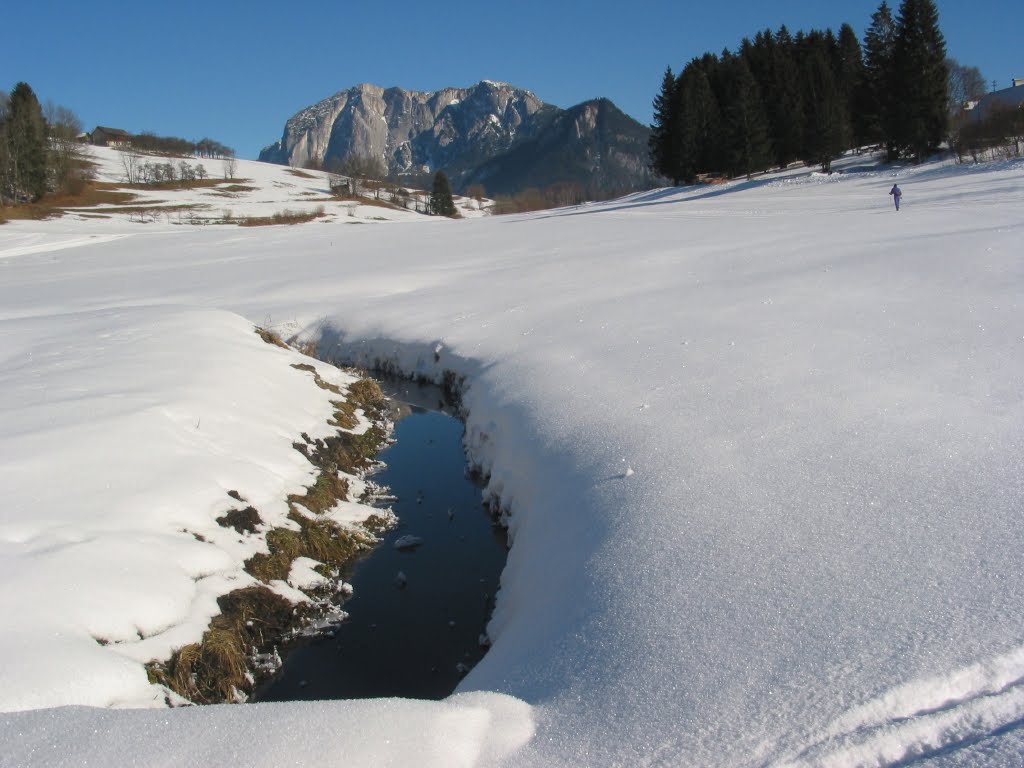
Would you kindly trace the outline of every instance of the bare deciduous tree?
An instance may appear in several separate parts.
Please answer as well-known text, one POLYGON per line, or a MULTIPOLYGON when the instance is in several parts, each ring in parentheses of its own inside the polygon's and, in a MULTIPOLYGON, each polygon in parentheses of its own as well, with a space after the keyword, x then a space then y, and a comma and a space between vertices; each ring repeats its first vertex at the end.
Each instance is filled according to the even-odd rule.
POLYGON ((965 109, 967 104, 978 101, 985 95, 986 89, 985 82, 978 67, 962 65, 956 60, 952 58, 947 58, 946 63, 949 75, 948 85, 950 109, 955 113, 965 109))
POLYGON ((139 183, 141 165, 143 156, 133 149, 126 149, 121 151, 121 164, 125 174, 126 182, 130 185, 139 183))
POLYGON ((237 160, 232 153, 224 156, 222 160, 223 173, 225 181, 236 178, 237 168, 237 160))

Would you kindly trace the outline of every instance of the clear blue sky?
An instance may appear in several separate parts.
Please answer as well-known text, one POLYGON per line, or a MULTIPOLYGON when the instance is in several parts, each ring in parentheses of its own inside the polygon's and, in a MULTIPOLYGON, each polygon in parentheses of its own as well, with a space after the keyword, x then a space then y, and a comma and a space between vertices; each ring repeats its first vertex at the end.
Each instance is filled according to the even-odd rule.
MULTIPOLYGON (((564 108, 603 95, 644 124, 651 121, 651 105, 667 65, 676 71, 694 55, 736 47, 743 37, 784 24, 791 30, 833 27, 849 22, 861 37, 879 0, 778 0, 609 2, 605 0, 562 0, 464 3, 394 0, 335 0, 220 2, 54 2, 7 3, 0 16, 0 89, 9 91, 17 81, 28 81, 40 98, 73 108, 90 130, 95 124, 193 138, 208 136, 235 147, 241 157, 250 158, 280 136, 285 120, 298 110, 336 92, 364 82, 427 91, 492 79, 532 90, 541 100, 564 108)), ((1011 77, 1024 77, 1020 0, 939 0, 940 22, 951 57, 980 68, 985 79, 1006 88, 1011 77)), ((895 12, 900 0, 888 0, 895 12)))

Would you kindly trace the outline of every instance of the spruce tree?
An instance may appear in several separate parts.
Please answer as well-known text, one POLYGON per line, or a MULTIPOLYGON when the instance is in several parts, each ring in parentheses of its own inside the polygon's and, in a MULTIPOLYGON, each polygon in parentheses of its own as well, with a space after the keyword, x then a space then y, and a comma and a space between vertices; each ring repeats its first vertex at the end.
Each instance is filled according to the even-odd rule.
POLYGON ((442 171, 437 171, 434 178, 432 188, 430 200, 430 210, 433 215, 438 215, 452 217, 456 216, 457 212, 453 200, 449 181, 447 175, 442 171))
POLYGON ((749 178, 753 172, 765 170, 771 163, 771 151, 763 105, 754 79, 743 57, 726 54, 722 61, 729 97, 723 108, 726 160, 730 175, 746 174, 749 178))
POLYGON ((871 23, 864 38, 864 86, 861 109, 863 138, 867 142, 880 142, 885 144, 889 161, 896 158, 896 149, 892 137, 896 120, 894 113, 895 99, 893 93, 894 68, 895 24, 887 2, 883 0, 871 18, 871 23))
POLYGON ((680 125, 679 116, 679 101, 677 91, 677 81, 669 66, 664 74, 661 89, 653 102, 654 112, 654 119, 649 140, 649 145, 652 170, 664 177, 671 179, 674 185, 679 185, 682 177, 680 173, 678 151, 680 125))
POLYGON ((897 105, 892 137, 898 149, 913 156, 916 162, 920 162, 944 140, 948 125, 948 76, 945 41, 938 24, 938 12, 933 0, 902 0, 898 16, 893 56, 894 94, 897 105))
POLYGON ((822 171, 831 172, 831 162, 846 149, 848 139, 847 114, 833 72, 829 55, 830 46, 828 40, 819 38, 809 44, 810 48, 804 56, 801 79, 804 84, 804 100, 806 117, 803 156, 805 161, 821 165, 822 171))
POLYGON ((837 73, 837 86, 844 104, 851 142, 854 147, 861 147, 865 142, 865 125, 860 113, 864 78, 864 66, 862 49, 855 32, 849 24, 845 23, 841 26, 838 39, 839 53, 839 69, 837 73))
POLYGON ((5 175, 7 188, 3 193, 15 201, 24 198, 34 202, 45 194, 47 187, 47 155, 46 126, 38 100, 28 83, 18 82, 10 94, 4 131, 6 141, 7 171, 5 175))
POLYGON ((775 162, 780 166, 784 167, 801 156, 804 111, 794 42, 787 28, 783 25, 776 34, 772 54, 771 79, 764 99, 769 122, 775 162))
POLYGON ((692 128, 693 146, 695 155, 694 166, 696 173, 705 173, 717 170, 720 156, 719 148, 721 132, 721 118, 719 105, 716 99, 708 76, 703 67, 697 67, 692 76, 692 87, 688 89, 685 110, 692 128))
POLYGON ((677 80, 679 128, 676 154, 678 158, 677 168, 680 178, 688 183, 694 183, 698 174, 712 170, 716 151, 720 125, 718 107, 709 82, 700 60, 694 59, 684 69, 677 80))
MULTIPOLYGON (((710 93, 707 97, 715 133, 706 145, 702 144, 700 165, 704 171, 724 172, 728 167, 727 150, 724 137, 725 105, 728 101, 730 87, 723 60, 708 51, 697 60, 706 80, 710 93)), ((724 55, 728 56, 729 52, 725 50, 724 55)))

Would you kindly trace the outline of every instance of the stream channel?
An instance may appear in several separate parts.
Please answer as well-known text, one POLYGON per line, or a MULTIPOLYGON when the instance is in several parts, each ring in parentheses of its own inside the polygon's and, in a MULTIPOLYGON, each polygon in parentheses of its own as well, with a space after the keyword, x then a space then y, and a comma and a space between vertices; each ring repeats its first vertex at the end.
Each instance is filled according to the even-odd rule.
POLYGON ((505 530, 494 523, 482 503, 481 488, 469 478, 462 444, 463 424, 444 407, 441 389, 402 380, 380 380, 380 385, 395 405, 395 442, 378 456, 387 466, 371 478, 398 498, 389 504, 400 520, 374 550, 356 562, 344 578, 354 586, 354 595, 342 606, 349 616, 328 635, 319 636, 290 651, 277 675, 257 691, 255 701, 273 701, 385 697, 440 699, 450 694, 464 675, 487 651, 479 642, 490 614, 507 552, 505 530), (423 540, 416 548, 398 550, 394 542, 411 535, 423 540))

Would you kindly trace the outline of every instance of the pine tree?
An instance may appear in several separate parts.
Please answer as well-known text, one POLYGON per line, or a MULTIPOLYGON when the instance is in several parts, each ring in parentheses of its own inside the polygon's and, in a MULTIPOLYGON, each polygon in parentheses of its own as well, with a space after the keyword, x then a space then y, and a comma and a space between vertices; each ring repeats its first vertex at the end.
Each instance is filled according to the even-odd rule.
POLYGON ((686 93, 685 111, 692 134, 692 143, 694 154, 694 173, 705 173, 717 170, 720 156, 721 114, 708 75, 703 66, 697 66, 693 72, 691 86, 686 93))
POLYGON ((442 171, 438 171, 435 175, 433 182, 430 200, 430 210, 433 215, 438 215, 452 217, 456 216, 457 212, 452 197, 451 189, 447 175, 442 171))
POLYGON ((818 37, 808 42, 809 48, 803 59, 801 80, 804 84, 804 100, 806 117, 803 156, 805 161, 821 165, 822 171, 831 172, 831 162, 846 149, 848 141, 847 114, 834 76, 829 54, 831 46, 827 38, 818 37))
POLYGON ((649 140, 649 145, 652 171, 672 180, 673 184, 678 186, 682 179, 679 167, 678 147, 680 126, 679 115, 679 101, 677 91, 677 79, 673 76, 671 68, 667 68, 663 78, 661 90, 653 102, 654 112, 654 119, 649 140))
POLYGON ((838 40, 839 52, 839 69, 837 73, 837 86, 844 105, 850 138, 854 147, 859 147, 866 143, 864 121, 860 114, 864 77, 864 66, 862 49, 855 32, 849 24, 844 23, 841 27, 838 40))
POLYGON ((6 143, 6 170, 3 175, 7 187, 0 194, 17 201, 23 197, 34 202, 42 197, 47 189, 47 135, 46 126, 38 100, 28 83, 18 82, 10 95, 4 127, 4 136, 6 143))
POLYGON ((892 139, 899 150, 911 154, 919 163, 945 139, 948 124, 948 77, 945 42, 938 24, 938 12, 933 0, 902 0, 898 16, 893 58, 894 88, 898 117, 894 122, 892 139))
MULTIPOLYGON (((714 105, 710 110, 712 125, 715 132, 701 148, 701 159, 698 163, 704 171, 725 172, 728 166, 727 151, 724 136, 725 106, 728 101, 730 85, 727 78, 726 68, 720 58, 714 54, 707 52, 698 59, 699 67, 704 74, 709 92, 707 98, 709 105, 714 105)), ((723 54, 729 56, 727 49, 723 54)))
POLYGON ((888 4, 883 0, 872 18, 864 40, 864 88, 861 107, 863 139, 867 142, 883 142, 886 146, 889 161, 896 158, 896 149, 892 137, 895 126, 893 86, 894 74, 894 54, 896 27, 888 4))
POLYGON ((722 109, 725 123, 725 146, 727 166, 731 175, 745 174, 749 177, 754 172, 766 169, 771 163, 771 151, 763 105, 754 79, 744 59, 725 52, 722 63, 729 97, 722 109))
POLYGON ((783 25, 776 35, 772 61, 772 79, 765 102, 767 107, 776 164, 784 167, 801 156, 804 113, 794 42, 787 28, 783 25))

